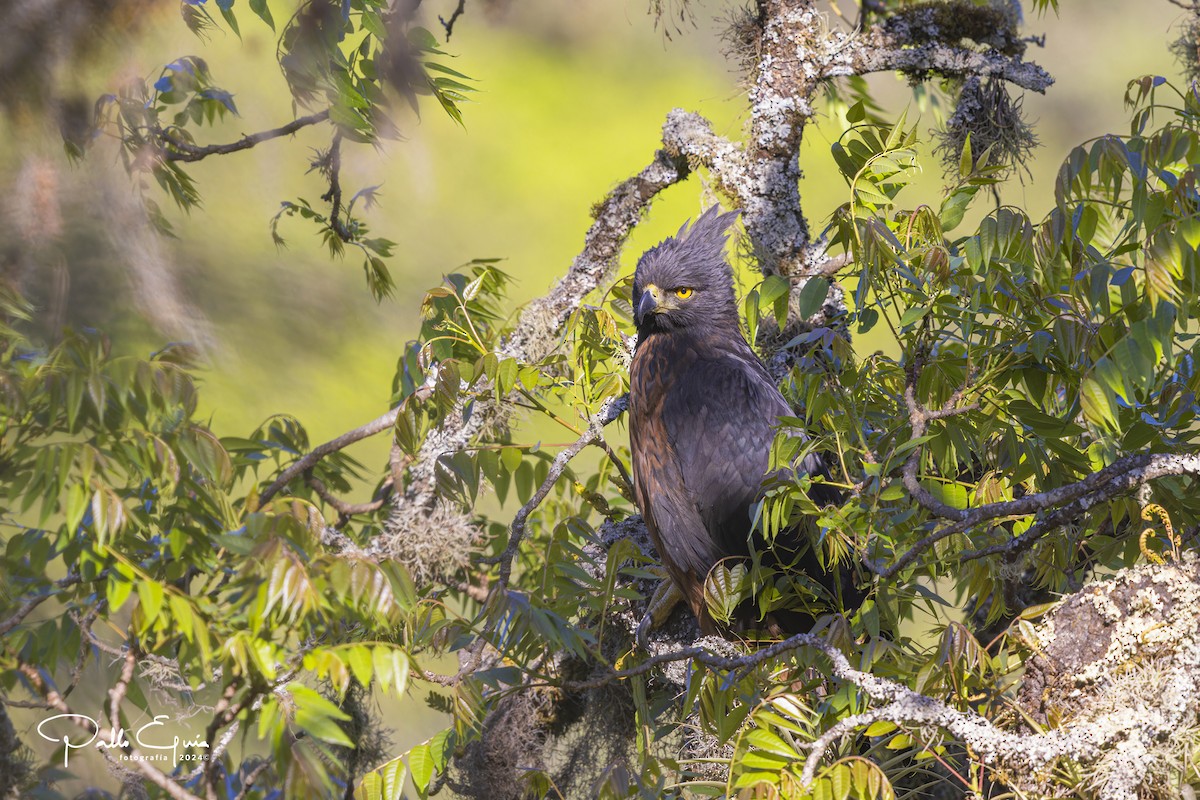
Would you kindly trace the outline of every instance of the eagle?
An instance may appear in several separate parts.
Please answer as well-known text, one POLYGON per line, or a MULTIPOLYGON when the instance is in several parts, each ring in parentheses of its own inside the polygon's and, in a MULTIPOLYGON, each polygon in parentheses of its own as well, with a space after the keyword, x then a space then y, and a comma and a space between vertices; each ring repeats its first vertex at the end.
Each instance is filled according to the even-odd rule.
MULTIPOLYGON (((704 585, 711 567, 723 558, 750 556, 752 540, 752 506, 759 500, 779 419, 794 413, 741 331, 731 268, 724 255, 726 233, 738 212, 721 213, 716 205, 703 213, 693 224, 644 253, 635 270, 632 298, 638 340, 631 368, 629 422, 635 499, 668 576, 695 614, 704 635, 721 633, 704 600, 704 585)), ((800 530, 783 532, 774 545, 781 551, 793 553, 804 550, 800 530)), ((768 628, 789 633, 812 618, 785 614, 774 618, 768 628)), ((822 472, 820 457, 811 453, 799 467, 813 475, 822 472)), ((738 609, 739 626, 753 627, 752 608, 738 609)), ((799 565, 807 571, 820 568, 810 552, 799 565)))

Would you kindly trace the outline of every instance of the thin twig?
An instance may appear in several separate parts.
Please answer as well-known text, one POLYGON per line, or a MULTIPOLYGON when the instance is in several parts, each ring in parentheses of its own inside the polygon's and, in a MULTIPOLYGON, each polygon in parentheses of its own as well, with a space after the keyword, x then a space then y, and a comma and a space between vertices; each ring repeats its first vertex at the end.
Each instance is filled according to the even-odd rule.
POLYGON ((615 398, 610 398, 577 441, 562 450, 552 462, 546 478, 526 504, 516 513, 510 526, 510 537, 507 547, 497 560, 500 568, 494 592, 507 590, 513 562, 525 533, 527 520, 549 493, 572 459, 588 446, 600 442, 603 438, 603 428, 619 417, 628 408, 628 395, 615 398))
POLYGON ((122 704, 130 684, 134 678, 138 661, 138 651, 134 646, 128 646, 125 651, 122 669, 117 681, 109 690, 109 714, 111 729, 117 731, 123 727, 120 713, 122 704))
POLYGON ((353 516, 372 513, 383 507, 391 493, 392 483, 390 477, 386 479, 377 498, 368 502, 354 504, 346 502, 332 493, 320 479, 310 473, 306 475, 306 482, 322 500, 334 508, 339 514, 338 522, 333 526, 340 529, 345 526, 353 516))
POLYGON ((439 21, 442 25, 445 31, 446 41, 449 42, 453 31, 454 25, 465 10, 465 4, 466 0, 458 0, 458 3, 449 20, 444 19, 440 14, 438 17, 439 21))
POLYGON ((332 440, 318 446, 285 469, 273 483, 260 495, 259 502, 260 508, 279 492, 293 479, 312 467, 324 457, 347 447, 361 440, 388 430, 394 426, 399 411, 399 406, 368 423, 341 435, 332 440))
POLYGON ((350 242, 354 241, 354 236, 342 219, 342 189, 340 183, 341 153, 340 148, 342 140, 342 135, 340 131, 334 133, 327 157, 327 166, 325 174, 329 184, 329 189, 321 198, 330 203, 329 226, 343 242, 350 242))
POLYGON ((197 162, 211 155, 224 155, 252 148, 262 142, 290 135, 306 127, 328 120, 330 111, 326 109, 317 113, 296 119, 278 128, 246 135, 234 142, 201 146, 179 139, 174 138, 163 132, 159 132, 159 138, 166 144, 162 149, 163 156, 167 161, 190 162, 197 162))
POLYGON ((253 788, 254 784, 264 771, 270 768, 272 762, 268 759, 265 759, 250 770, 242 781, 242 788, 233 800, 245 800, 253 788))
MULTIPOLYGON (((45 593, 27 598, 10 617, 0 622, 0 636, 4 635, 19 625, 36 609, 48 599, 57 596, 57 592, 49 591, 45 593)), ((53 582, 53 588, 64 589, 79 583, 83 580, 78 574, 72 574, 53 582)), ((97 576, 96 580, 99 580, 101 576, 97 576)), ((102 575, 108 574, 106 570, 102 575)))
MULTIPOLYGON (((235 719, 242 706, 232 701, 241 687, 241 680, 237 677, 233 677, 223 690, 222 694, 213 709, 213 716, 205 731, 205 742, 215 742, 217 732, 235 719)), ((217 793, 220 781, 219 769, 220 759, 219 754, 210 752, 208 761, 204 771, 206 800, 217 800, 217 793)))

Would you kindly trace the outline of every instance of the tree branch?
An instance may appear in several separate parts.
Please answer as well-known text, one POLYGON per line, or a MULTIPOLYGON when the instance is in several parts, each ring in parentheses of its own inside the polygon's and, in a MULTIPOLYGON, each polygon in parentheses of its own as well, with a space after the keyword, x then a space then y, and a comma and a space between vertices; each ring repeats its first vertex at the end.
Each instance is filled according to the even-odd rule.
MULTIPOLYGON (((215 742, 217 732, 236 719, 236 714, 241 710, 241 705, 234 705, 233 700, 242 684, 238 677, 233 677, 223 690, 221 696, 213 709, 213 716, 206 729, 205 742, 215 742)), ((218 766, 220 758, 218 753, 210 752, 208 763, 203 769, 206 800, 217 800, 217 793, 220 780, 218 766)))
POLYGON ((439 14, 438 19, 443 26, 445 33, 446 40, 448 43, 452 35, 454 26, 459 18, 464 13, 466 0, 458 0, 457 6, 452 13, 448 21, 439 14))
POLYGON ((233 800, 246 800, 252 790, 255 783, 262 774, 264 772, 271 767, 272 763, 270 759, 265 759, 250 770, 242 781, 242 789, 233 800))
POLYGON ((340 180, 342 135, 339 131, 334 134, 327 157, 327 164, 326 175, 329 185, 328 191, 321 198, 330 203, 329 226, 343 242, 350 242, 354 241, 354 236, 342 219, 342 191, 340 180))
POLYGON ((1021 535, 1003 543, 961 554, 960 561, 968 561, 995 554, 1019 552, 1059 525, 1101 503, 1131 491, 1144 484, 1165 477, 1189 475, 1200 476, 1200 456, 1167 454, 1134 454, 1123 458, 1077 482, 1013 500, 993 503, 968 510, 961 520, 927 536, 915 544, 886 569, 870 568, 882 578, 889 579, 913 562, 919 555, 946 537, 967 531, 982 524, 1002 518, 1027 516, 1047 511, 1054 512, 1021 535))
MULTIPOLYGON (((25 618, 48 599, 57 596, 53 591, 27 598, 9 618, 0 621, 0 636, 3 636, 23 622, 25 618)), ((60 589, 69 587, 81 582, 82 578, 77 575, 70 575, 54 582, 54 586, 60 589)))
POLYGON ((249 149, 264 141, 291 135, 304 128, 328 120, 330 111, 327 109, 307 116, 298 118, 278 128, 246 135, 234 142, 201 146, 172 137, 163 131, 158 131, 158 138, 166 144, 162 149, 163 156, 167 161, 197 162, 211 155, 223 155, 249 149))
POLYGON ((1042 93, 1054 83, 1054 79, 1039 65, 993 50, 982 52, 932 40, 913 47, 912 36, 898 36, 885 25, 875 25, 861 37, 857 38, 825 67, 825 75, 830 76, 853 74, 860 75, 883 71, 899 71, 918 74, 928 72, 951 77, 975 76, 999 78, 1026 89, 1042 93))
POLYGON ((736 201, 739 206, 745 206, 746 194, 745 190, 748 183, 747 160, 740 146, 714 133, 711 123, 700 114, 677 108, 669 112, 663 128, 662 139, 665 149, 675 155, 685 158, 692 167, 699 165, 708 169, 720 190, 736 201))
POLYGON ((392 487, 391 478, 386 479, 378 498, 368 502, 355 504, 346 502, 332 493, 321 480, 311 474, 306 474, 306 482, 322 500, 331 506, 338 512, 339 518, 338 523, 333 527, 342 528, 353 516, 371 513, 383 507, 392 487))
POLYGON ((1190 706, 1175 700, 1195 696, 1200 670, 1200 649, 1192 648, 1182 655, 1182 669, 1173 670, 1163 695, 1170 699, 1148 716, 1137 704, 1037 734, 1007 731, 978 713, 956 709, 939 700, 921 694, 893 680, 855 669, 841 650, 814 634, 799 634, 744 656, 723 656, 698 646, 658 654, 630 669, 612 670, 591 680, 563 682, 560 688, 569 691, 584 691, 645 674, 666 663, 690 660, 714 670, 730 673, 731 684, 772 659, 801 648, 818 649, 830 662, 829 677, 857 686, 870 700, 883 705, 841 720, 813 742, 801 776, 802 784, 810 787, 827 750, 834 742, 876 721, 884 720, 899 724, 943 729, 968 746, 974 757, 984 763, 1022 770, 1039 770, 1064 757, 1077 761, 1095 760, 1113 743, 1132 739, 1134 751, 1138 740, 1177 730, 1190 706))
POLYGON ((327 455, 345 448, 361 440, 388 430, 394 427, 399 410, 399 406, 374 420, 318 446, 285 469, 268 488, 261 493, 257 507, 262 507, 292 480, 311 468, 327 455))

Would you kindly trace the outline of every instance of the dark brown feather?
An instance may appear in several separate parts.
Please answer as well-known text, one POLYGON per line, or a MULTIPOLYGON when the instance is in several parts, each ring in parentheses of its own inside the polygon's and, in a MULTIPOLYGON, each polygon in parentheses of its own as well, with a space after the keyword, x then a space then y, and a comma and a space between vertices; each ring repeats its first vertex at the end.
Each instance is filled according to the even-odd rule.
MULTIPOLYGON (((635 308, 648 310, 638 316, 639 342, 632 365, 629 418, 635 495, 651 537, 672 580, 683 591, 705 634, 719 632, 704 600, 704 584, 711 567, 724 557, 750 555, 752 528, 751 508, 759 498, 779 417, 793 413, 763 365, 741 334, 729 267, 723 256, 724 232, 733 218, 710 209, 695 225, 647 252, 639 263, 634 286, 635 308), (667 303, 642 303, 643 295, 653 291, 667 303), (682 297, 674 292, 681 287, 692 290, 682 297)), ((781 557, 789 558, 806 549, 800 530, 784 532, 775 543, 781 557)), ((806 552, 797 566, 806 571, 819 570, 815 556, 806 552)), ((820 460, 811 455, 800 467, 814 473, 820 471, 820 460)), ((755 625, 753 608, 746 608, 742 625, 755 625)))
POLYGON ((672 579, 682 589, 706 634, 716 630, 703 599, 703 583, 713 564, 729 555, 749 555, 750 509, 759 494, 778 417, 791 412, 754 354, 740 336, 700 338, 676 334, 650 337, 638 347, 631 374, 630 428, 637 499, 651 536, 672 579))

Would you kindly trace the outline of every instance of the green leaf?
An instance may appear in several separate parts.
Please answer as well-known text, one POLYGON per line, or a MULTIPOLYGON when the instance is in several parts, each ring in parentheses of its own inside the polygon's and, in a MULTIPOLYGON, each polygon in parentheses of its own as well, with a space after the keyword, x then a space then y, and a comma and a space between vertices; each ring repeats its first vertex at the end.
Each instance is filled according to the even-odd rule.
POLYGON ((423 63, 427 69, 436 71, 451 75, 466 80, 475 80, 471 77, 437 62, 427 61, 423 63))
POLYGON ((928 306, 918 305, 910 307, 904 312, 899 321, 899 327, 904 328, 921 320, 929 313, 930 309, 928 306))
POLYGON ((351 748, 355 746, 338 722, 350 721, 350 716, 339 708, 331 701, 312 689, 301 684, 294 682, 285 687, 295 702, 294 723, 315 738, 327 743, 351 748))
POLYGON ((399 756, 364 776, 362 781, 355 791, 355 800, 402 800, 407 773, 407 767, 399 756))
POLYGON ((886 735, 897 729, 897 725, 890 721, 880 720, 871 724, 864 732, 864 736, 871 738, 886 735))
POLYGON ((437 51, 438 39, 428 29, 418 26, 414 26, 409 29, 408 36, 410 42, 419 48, 429 51, 437 51))
POLYGON ((108 578, 106 585, 106 598, 108 605, 108 613, 115 614, 119 611, 133 590, 135 584, 130 580, 114 571, 108 578))
POLYGON ((939 218, 943 231, 950 231, 956 228, 962 221, 969 206, 979 189, 978 185, 968 185, 956 189, 950 195, 943 199, 939 212, 939 218))
POLYGON ((187 460, 207 478, 222 486, 226 485, 232 480, 233 472, 232 463, 229 455, 216 437, 208 430, 198 426, 191 426, 179 440, 180 447, 187 460))
POLYGON ((745 565, 739 562, 719 562, 710 569, 704 584, 704 598, 709 611, 716 619, 726 622, 732 618, 735 609, 743 601, 749 598, 751 589, 745 565))
POLYGON ((249 8, 256 14, 273 30, 275 30, 275 25, 267 0, 249 0, 249 8))
POLYGON ((193 640, 195 635, 195 616, 191 605, 185 597, 173 593, 166 596, 171 614, 172 623, 186 639, 193 640))
POLYGON ((516 471, 521 465, 523 458, 523 454, 520 448, 514 446, 506 447, 500 450, 500 458, 504 469, 511 473, 516 471))
POLYGON ((807 319, 819 312, 827 297, 831 283, 824 278, 809 278, 801 290, 797 301, 800 318, 807 319))
POLYGON ((156 620, 162 608, 164 596, 164 589, 161 583, 153 580, 141 579, 136 582, 136 589, 141 605, 143 615, 148 625, 156 620))
POLYGON ((760 307, 773 306, 778 299, 788 296, 791 289, 791 282, 785 277, 774 273, 765 278, 759 289, 760 307))
POLYGON ((507 358, 499 362, 496 372, 496 382, 498 391, 501 396, 509 394, 515 386, 519 371, 519 364, 515 358, 507 358))
POLYGON ((368 6, 364 6, 361 17, 361 23, 363 28, 369 33, 381 42, 387 40, 387 32, 383 22, 378 12, 368 6))
POLYGON ((828 774, 832 791, 832 800, 847 800, 852 787, 852 779, 848 765, 841 763, 836 763, 829 769, 828 774))
POLYGON ((369 686, 373 675, 373 655, 371 649, 363 644, 349 648, 345 655, 345 659, 350 667, 356 681, 363 686, 369 686))
POLYGON ((409 769, 418 792, 423 796, 434 773, 433 760, 430 755, 428 744, 420 744, 415 746, 410 750, 408 760, 409 769))
POLYGON ((746 732, 743 740, 748 744, 759 749, 791 760, 800 758, 799 754, 778 735, 764 728, 754 728, 746 732))
POLYGON ((71 484, 67 491, 66 506, 65 510, 67 530, 73 532, 78 530, 87 511, 89 498, 82 484, 71 484))
POLYGON ((1098 426, 1115 431, 1118 427, 1112 398, 1102 385, 1090 376, 1083 381, 1080 392, 1080 397, 1083 413, 1088 420, 1098 426))
POLYGON ((374 648, 373 655, 373 662, 376 676, 384 692, 393 692, 398 695, 405 691, 409 672, 409 663, 407 655, 399 648, 389 645, 379 645, 374 648))
POLYGON ((456 740, 455 731, 451 729, 445 729, 429 740, 429 747, 434 766, 437 771, 444 771, 452 754, 456 740))
POLYGON ((218 5, 223 17, 231 29, 240 40, 241 36, 237 20, 232 8, 232 4, 226 6, 218 2, 218 5))
POLYGON ((477 297, 484 280, 488 274, 484 273, 466 285, 463 290, 462 295, 464 302, 469 302, 477 297))

